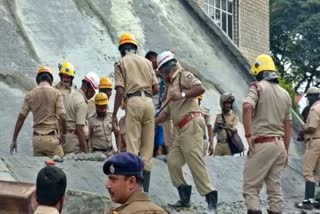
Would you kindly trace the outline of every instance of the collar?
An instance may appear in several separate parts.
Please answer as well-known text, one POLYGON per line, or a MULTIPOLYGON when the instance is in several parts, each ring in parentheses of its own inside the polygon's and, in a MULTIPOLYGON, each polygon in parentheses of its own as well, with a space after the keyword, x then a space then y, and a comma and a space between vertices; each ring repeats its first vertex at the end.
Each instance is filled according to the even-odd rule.
POLYGON ((86 102, 87 104, 88 102, 88 100, 82 89, 80 89, 78 90, 81 95, 82 95, 86 102))
POLYGON ((139 201, 150 201, 150 200, 147 194, 143 192, 136 192, 132 194, 126 202, 119 207, 114 210, 117 210, 115 211, 120 210, 125 207, 134 202, 139 201))
POLYGON ((39 86, 50 86, 50 84, 48 82, 44 81, 43 81, 39 83, 39 86))
POLYGON ((173 81, 181 71, 179 67, 173 74, 171 78, 170 79, 170 83, 174 82, 173 81))
POLYGON ((37 208, 35 213, 42 214, 50 213, 53 214, 59 214, 59 212, 56 208, 48 206, 41 205, 40 204, 37 208))

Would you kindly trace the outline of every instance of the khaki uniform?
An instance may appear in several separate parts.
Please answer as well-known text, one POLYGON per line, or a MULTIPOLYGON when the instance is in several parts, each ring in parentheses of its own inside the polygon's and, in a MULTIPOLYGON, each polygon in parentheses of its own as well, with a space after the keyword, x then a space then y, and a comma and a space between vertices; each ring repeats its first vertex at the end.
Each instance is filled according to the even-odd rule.
POLYGON ((68 95, 72 93, 77 90, 77 87, 74 85, 73 85, 69 87, 65 87, 61 81, 60 82, 53 86, 55 88, 59 90, 63 96, 64 98, 67 94, 68 95))
POLYGON ((89 100, 88 103, 88 117, 90 117, 96 114, 96 108, 94 98, 93 98, 89 100))
POLYGON ((248 156, 245 164, 243 176, 244 176, 243 193, 247 209, 260 209, 259 193, 264 183, 266 184, 268 197, 269 210, 275 212, 282 212, 283 202, 280 184, 280 174, 285 165, 286 157, 286 152, 283 140, 284 132, 284 121, 291 120, 291 100, 287 92, 277 84, 273 84, 267 81, 263 80, 250 87, 248 95, 244 102, 245 103, 250 103, 253 107, 255 112, 252 123, 252 132, 253 138, 262 137, 274 137, 274 142, 255 143, 254 149, 248 156))
POLYGON ((57 134, 58 115, 65 114, 65 109, 63 103, 63 99, 61 93, 45 82, 41 82, 39 85, 26 94, 23 105, 19 113, 27 117, 30 111, 32 112, 33 116, 33 126, 34 130, 33 141, 33 156, 47 156, 52 157, 55 155, 62 156, 64 155, 62 149, 60 141, 57 134))
POLYGON ((59 214, 59 212, 56 208, 47 206, 39 205, 35 211, 34 214, 59 214))
POLYGON ((317 170, 318 165, 320 160, 320 122, 319 124, 320 118, 320 101, 317 101, 311 106, 309 114, 307 120, 306 124, 306 128, 313 127, 311 128, 316 128, 316 131, 312 134, 305 134, 306 144, 306 148, 304 156, 304 177, 306 181, 310 181, 315 182, 316 180, 314 171, 317 170))
POLYGON ((204 119, 205 123, 205 126, 203 138, 203 156, 206 156, 208 148, 209 141, 208 137, 209 133, 207 133, 207 128, 208 126, 212 126, 211 120, 210 109, 206 107, 202 106, 200 106, 200 110, 204 119))
MULTIPOLYGON (((178 129, 174 142, 167 159, 170 176, 174 186, 177 187, 187 184, 183 176, 182 167, 186 162, 190 169, 197 188, 199 193, 203 196, 213 191, 213 188, 209 179, 208 173, 202 156, 203 154, 203 138, 205 126, 204 120, 202 116, 198 116, 191 120, 180 129, 178 129)), ((197 98, 192 98, 188 99, 183 99, 176 101, 171 101, 165 109, 164 111, 169 114, 173 121, 173 123, 177 125, 184 117, 194 112, 200 112, 200 108, 198 104, 197 98)), ((180 91, 180 86, 179 81, 181 78, 181 90, 186 89, 191 89, 191 88, 202 84, 193 74, 183 69, 176 71, 173 75, 169 84, 167 84, 168 88, 168 95, 170 96, 171 92, 178 90, 180 91)))
MULTIPOLYGON (((125 121, 127 133, 126 134, 127 151, 136 154, 140 154, 144 162, 144 169, 151 172, 153 154, 155 125, 155 110, 152 97, 142 96, 134 96, 126 99, 126 121, 125 121)), ((124 88, 124 93, 126 97, 135 92, 146 92, 152 96, 152 86, 158 84, 158 82, 154 72, 150 61, 142 57, 132 53, 129 53, 119 61, 121 62, 115 64, 115 88, 119 87, 119 86, 124 88)))
POLYGON ((80 90, 74 92, 69 96, 65 97, 65 102, 64 100, 65 105, 67 122, 67 133, 65 136, 65 141, 63 145, 63 149, 65 153, 78 153, 80 150, 79 139, 75 132, 76 130, 76 125, 85 125, 87 117, 88 101, 85 95, 81 89, 78 89, 80 90))
MULTIPOLYGON (((217 142, 214 155, 217 156, 232 155, 229 146, 227 139, 227 133, 225 129, 219 129, 219 131, 217 133, 217 142)), ((226 114, 224 114, 225 121, 228 128, 236 128, 236 127, 238 123, 238 118, 236 114, 231 110, 226 114)), ((222 117, 222 113, 216 115, 215 125, 224 123, 223 122, 222 117)))
POLYGON ((111 214, 168 214, 162 208, 158 206, 151 202, 147 194, 142 192, 135 192, 128 200, 128 201, 123 204, 119 207, 113 210, 111 214))
POLYGON ((93 115, 88 119, 89 129, 89 138, 90 146, 93 152, 103 152, 109 155, 113 154, 112 139, 112 131, 113 133, 112 124, 112 113, 108 111, 106 115, 103 119, 97 116, 97 114, 93 115))

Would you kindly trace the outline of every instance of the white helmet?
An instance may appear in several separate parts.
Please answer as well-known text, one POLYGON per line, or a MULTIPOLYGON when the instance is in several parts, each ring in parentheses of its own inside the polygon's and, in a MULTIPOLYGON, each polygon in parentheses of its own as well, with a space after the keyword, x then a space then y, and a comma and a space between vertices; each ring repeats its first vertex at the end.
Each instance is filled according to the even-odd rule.
POLYGON ((88 81, 93 89, 97 92, 99 85, 100 80, 99 76, 95 73, 94 72, 90 72, 86 74, 84 78, 84 80, 88 81))
POLYGON ((164 51, 158 55, 157 58, 157 64, 159 70, 163 64, 164 65, 167 62, 173 59, 176 59, 174 54, 170 51, 164 51))

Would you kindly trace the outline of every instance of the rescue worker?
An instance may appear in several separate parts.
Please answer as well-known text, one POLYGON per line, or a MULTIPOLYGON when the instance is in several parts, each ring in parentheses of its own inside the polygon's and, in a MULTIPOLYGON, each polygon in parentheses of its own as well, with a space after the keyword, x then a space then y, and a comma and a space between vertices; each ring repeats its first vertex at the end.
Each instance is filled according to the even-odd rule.
MULTIPOLYGON (((112 81, 107 77, 102 77, 100 78, 99 87, 99 92, 105 93, 107 96, 109 101, 112 94, 112 81)), ((93 98, 89 100, 88 107, 88 113, 89 117, 95 114, 96 112, 95 106, 96 106, 94 99, 93 98)))
POLYGON ((232 109, 235 99, 233 95, 229 92, 222 94, 220 97, 220 105, 222 112, 218 114, 217 114, 214 127, 214 135, 217 135, 217 141, 214 155, 217 156, 232 155, 228 142, 227 131, 233 133, 237 133, 237 129, 236 128, 238 121, 238 117, 232 109))
POLYGON ((88 100, 94 96, 99 84, 99 78, 97 74, 93 72, 89 72, 89 73, 85 75, 84 79, 82 80, 82 84, 81 88, 65 98, 65 106, 67 117, 67 132, 64 139, 63 149, 65 153, 77 153, 81 152, 88 153, 88 148, 86 140, 85 131, 84 127, 86 123, 88 111, 88 100))
POLYGON ((105 93, 99 92, 95 97, 96 113, 90 117, 89 117, 88 121, 89 127, 89 140, 92 153, 93 152, 100 152, 104 153, 108 157, 112 155, 115 151, 112 145, 112 132, 114 133, 117 145, 120 150, 120 139, 119 132, 114 132, 112 125, 112 112, 108 112, 108 98, 105 93))
POLYGON ((286 166, 288 159, 288 152, 291 135, 291 100, 288 92, 278 85, 278 75, 272 58, 269 55, 263 54, 257 57, 251 68, 251 72, 258 81, 251 84, 248 94, 243 103, 243 121, 245 132, 245 136, 247 140, 249 148, 248 155, 245 163, 243 175, 243 194, 248 214, 261 214, 260 205, 259 193, 264 183, 266 184, 268 198, 269 214, 279 214, 283 212, 283 202, 280 184, 280 176, 282 169, 286 166))
POLYGON ((166 212, 160 207, 151 202, 147 194, 142 192, 141 188, 143 181, 143 161, 136 155, 132 153, 124 152, 114 155, 104 163, 103 172, 108 176, 108 180, 106 184, 106 188, 110 195, 112 201, 116 203, 121 204, 121 206, 113 210, 111 214, 141 214, 139 213, 166 214, 166 212))
POLYGON ((66 114, 63 102, 63 97, 59 91, 52 87, 53 77, 51 69, 45 66, 41 66, 38 70, 36 78, 37 86, 26 94, 21 110, 16 123, 12 141, 10 148, 10 153, 12 154, 14 149, 17 153, 17 138, 26 118, 31 110, 33 117, 33 136, 32 140, 33 148, 33 156, 47 156, 52 158, 53 156, 63 157, 64 154, 61 145, 61 136, 58 136, 58 129, 57 124, 59 124, 62 130, 62 134, 66 132, 66 114))
POLYGON ((152 99, 152 97, 159 92, 158 82, 150 62, 146 59, 136 54, 137 48, 138 48, 136 39, 132 34, 126 33, 121 36, 119 43, 119 48, 122 58, 115 65, 115 72, 114 70, 116 95, 115 99, 113 115, 113 126, 117 127, 117 113, 123 98, 125 98, 126 106, 126 119, 125 123, 127 132, 126 133, 126 137, 127 151, 140 155, 144 162, 144 190, 148 193, 149 186, 152 163, 153 152, 154 144, 153 146, 155 126, 154 119, 155 111, 152 99))
POLYGON ((208 150, 208 155, 210 156, 214 153, 213 140, 213 130, 212 126, 211 121, 210 109, 201 105, 201 102, 203 98, 203 95, 200 95, 196 98, 198 99, 198 103, 200 107, 200 110, 204 119, 205 123, 206 128, 207 126, 207 132, 204 128, 203 143, 203 156, 206 156, 207 152, 207 148, 208 150))
POLYGON ((72 64, 69 62, 66 61, 61 64, 58 65, 59 71, 60 81, 58 84, 54 85, 54 88, 58 89, 62 94, 64 96, 70 94, 77 89, 76 85, 73 84, 74 74, 75 76, 75 70, 73 64, 72 64))
POLYGON ((186 162, 190 169, 197 188, 200 195, 205 196, 208 204, 208 208, 211 213, 216 211, 218 192, 214 190, 211 184, 205 163, 203 159, 203 138, 205 127, 205 123, 200 111, 196 97, 204 93, 204 89, 200 80, 196 79, 193 74, 183 69, 177 68, 177 61, 173 53, 169 51, 164 51, 157 57, 158 68, 162 76, 168 83, 168 96, 171 101, 156 119, 156 124, 159 124, 171 117, 178 131, 167 159, 168 167, 173 184, 178 190, 180 198, 176 203, 167 205, 174 208, 181 207, 190 207, 191 190, 192 186, 187 184, 183 175, 182 167, 186 162))
POLYGON ((60 168, 53 166, 46 166, 40 170, 37 176, 36 183, 36 199, 39 205, 33 214, 57 214, 61 213, 63 208, 66 188, 67 184, 67 179, 65 174, 60 168))
POLYGON ((300 132, 303 136, 306 144, 304 158, 304 162, 303 172, 305 180, 305 195, 304 199, 302 203, 297 203, 295 207, 301 208, 312 209, 312 206, 319 206, 319 202, 315 201, 315 191, 317 178, 317 174, 315 173, 318 169, 320 157, 319 151, 320 147, 320 122, 319 124, 320 116, 320 97, 319 99, 320 92, 318 88, 314 87, 310 87, 307 92, 306 96, 308 100, 308 106, 310 106, 310 110, 304 127, 300 132))

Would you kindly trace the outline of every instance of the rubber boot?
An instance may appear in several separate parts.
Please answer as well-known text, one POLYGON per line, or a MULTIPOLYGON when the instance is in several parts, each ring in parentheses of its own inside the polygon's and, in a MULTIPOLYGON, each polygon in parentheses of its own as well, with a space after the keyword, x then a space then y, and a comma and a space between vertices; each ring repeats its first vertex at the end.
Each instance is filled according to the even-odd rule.
POLYGON ((315 191, 316 183, 311 181, 306 181, 305 184, 305 198, 302 203, 297 203, 294 205, 298 208, 303 209, 312 209, 313 207, 313 205, 317 205, 319 203, 314 200, 315 195, 315 191))
POLYGON ((282 212, 275 212, 268 210, 267 209, 268 214, 282 214, 282 212))
POLYGON ((211 213, 216 213, 217 207, 218 196, 218 192, 215 190, 209 193, 204 197, 206 197, 206 201, 208 204, 208 211, 211 213))
POLYGON ((260 210, 253 210, 251 209, 247 211, 247 214, 262 214, 262 211, 260 210))
POLYGON ((151 172, 149 171, 144 170, 143 173, 143 180, 144 178, 143 182, 143 186, 144 192, 149 192, 149 188, 150 180, 151 172))
POLYGON ((180 198, 176 203, 172 204, 169 203, 168 206, 172 208, 176 208, 189 207, 191 206, 190 201, 192 189, 192 186, 190 185, 182 185, 177 188, 178 190, 179 196, 180 198))

